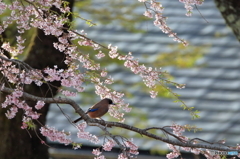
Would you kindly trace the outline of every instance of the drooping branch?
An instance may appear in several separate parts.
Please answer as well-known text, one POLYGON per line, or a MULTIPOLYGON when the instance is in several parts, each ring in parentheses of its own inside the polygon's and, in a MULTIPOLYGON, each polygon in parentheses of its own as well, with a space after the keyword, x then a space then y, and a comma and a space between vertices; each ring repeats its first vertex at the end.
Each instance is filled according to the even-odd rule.
MULTIPOLYGON (((38 97, 25 92, 24 91, 22 96, 24 99, 28 99, 34 101, 44 101, 46 103, 50 103, 48 104, 53 103, 64 104, 68 104, 72 106, 76 111, 77 113, 83 117, 83 119, 87 119, 88 117, 85 113, 79 106, 76 102, 68 98, 64 98, 60 97, 50 98, 38 97)), ((11 94, 13 91, 14 93, 14 89, 8 88, 1 84, 0 85, 0 91, 6 93, 11 94)))
MULTIPOLYGON (((116 122, 109 122, 102 120, 92 119, 88 117, 85 113, 75 101, 68 98, 57 97, 53 98, 49 98, 39 97, 23 92, 22 98, 34 101, 43 101, 46 103, 68 104, 73 107, 76 112, 77 113, 90 125, 99 124, 105 127, 117 127, 121 128, 138 133, 139 134, 149 137, 149 138, 165 142, 166 143, 182 147, 201 148, 214 150, 225 151, 236 151, 240 152, 240 150, 233 149, 228 147, 228 146, 217 144, 219 145, 215 145, 206 141, 205 144, 195 144, 191 142, 183 141, 179 140, 177 137, 172 135, 176 140, 171 139, 162 137, 149 132, 147 131, 152 128, 142 129, 122 123, 116 122)), ((15 91, 13 90, 15 89, 8 88, 1 84, 0 85, 0 91, 6 93, 10 94, 15 91)), ((164 132, 168 134, 172 134, 164 129, 165 131, 164 132)), ((158 129, 162 129, 164 128, 160 128, 158 129)), ((205 141, 203 140, 202 140, 200 141, 205 141)))

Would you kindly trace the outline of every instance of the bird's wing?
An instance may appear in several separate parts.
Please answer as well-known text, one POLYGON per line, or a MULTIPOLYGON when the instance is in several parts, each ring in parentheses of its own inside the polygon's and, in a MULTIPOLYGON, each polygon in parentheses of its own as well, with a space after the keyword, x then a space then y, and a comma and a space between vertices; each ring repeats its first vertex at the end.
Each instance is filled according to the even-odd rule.
POLYGON ((95 109, 89 108, 87 112, 94 112, 98 110, 100 108, 93 108, 95 109))

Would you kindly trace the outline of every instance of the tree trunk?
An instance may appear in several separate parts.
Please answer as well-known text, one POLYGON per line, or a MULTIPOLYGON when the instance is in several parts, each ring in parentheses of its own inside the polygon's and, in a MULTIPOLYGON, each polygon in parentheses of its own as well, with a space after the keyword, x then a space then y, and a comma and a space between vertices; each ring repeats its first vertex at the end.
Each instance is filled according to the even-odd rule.
POLYGON ((240 1, 238 0, 215 0, 216 5, 221 13, 227 24, 233 31, 233 32, 238 40, 239 42, 240 40, 240 18, 239 20, 240 12, 240 1))

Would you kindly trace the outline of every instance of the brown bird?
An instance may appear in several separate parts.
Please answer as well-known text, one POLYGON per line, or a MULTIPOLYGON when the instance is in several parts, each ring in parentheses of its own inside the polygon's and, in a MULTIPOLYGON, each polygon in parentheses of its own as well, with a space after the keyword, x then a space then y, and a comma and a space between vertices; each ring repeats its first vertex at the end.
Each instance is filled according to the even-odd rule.
MULTIPOLYGON (((107 113, 109 109, 109 105, 115 105, 111 99, 107 98, 103 99, 99 102, 95 104, 91 107, 85 112, 90 118, 100 118, 100 120, 102 116, 107 113)), ((73 121, 73 123, 77 123, 78 121, 82 120, 82 117, 79 118, 73 121)))

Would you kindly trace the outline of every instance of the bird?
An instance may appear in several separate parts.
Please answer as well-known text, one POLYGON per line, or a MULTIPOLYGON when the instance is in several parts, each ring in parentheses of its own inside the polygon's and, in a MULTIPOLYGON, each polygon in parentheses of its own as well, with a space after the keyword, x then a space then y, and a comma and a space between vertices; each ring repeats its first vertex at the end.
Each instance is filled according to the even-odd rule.
MULTIPOLYGON (((99 119, 100 117, 100 120, 102 116, 107 113, 109 109, 109 105, 116 105, 112 100, 108 98, 105 98, 103 99, 97 103, 95 104, 86 111, 85 114, 86 114, 91 118, 95 118, 99 119)), ((78 121, 82 120, 82 117, 79 118, 73 121, 73 123, 77 123, 78 121)))

